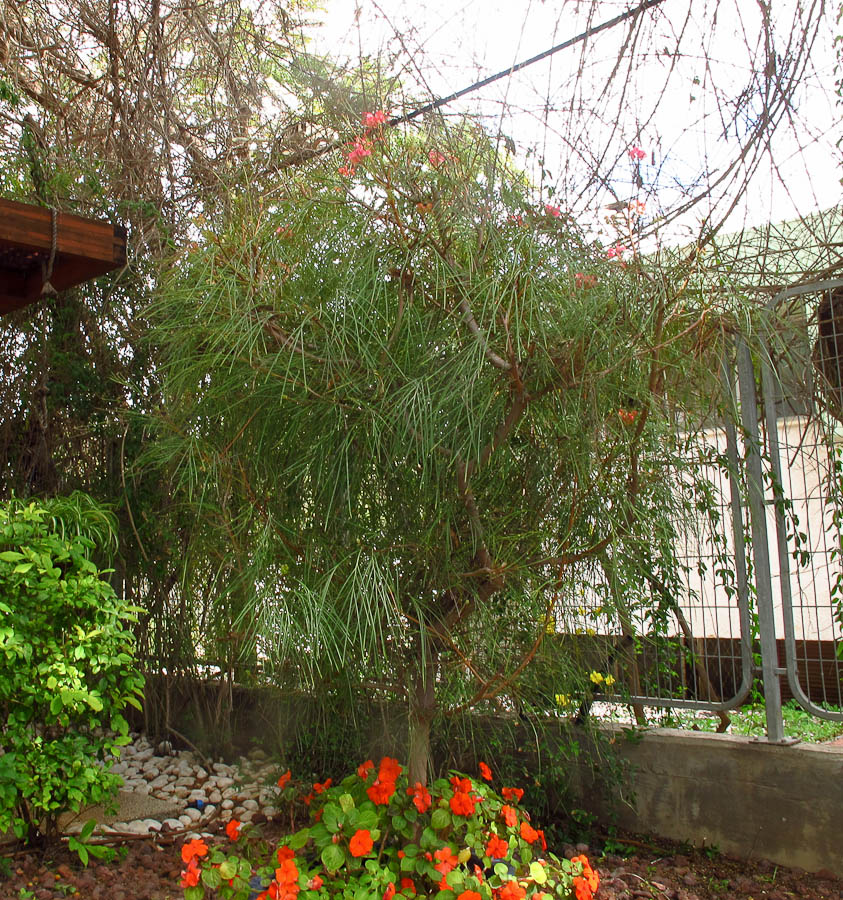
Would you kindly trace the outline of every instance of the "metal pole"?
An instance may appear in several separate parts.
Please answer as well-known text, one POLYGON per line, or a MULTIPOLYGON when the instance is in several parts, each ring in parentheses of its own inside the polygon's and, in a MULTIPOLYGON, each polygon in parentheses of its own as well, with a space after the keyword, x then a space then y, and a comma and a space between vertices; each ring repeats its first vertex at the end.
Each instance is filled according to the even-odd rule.
POLYGON ((778 665, 766 515, 766 509, 761 460, 755 376, 750 351, 745 341, 739 338, 737 350, 738 371, 740 390, 741 420, 746 440, 747 478, 751 519, 752 544, 755 578, 766 714, 767 741, 771 743, 784 743, 784 738, 779 675, 784 672, 778 665))

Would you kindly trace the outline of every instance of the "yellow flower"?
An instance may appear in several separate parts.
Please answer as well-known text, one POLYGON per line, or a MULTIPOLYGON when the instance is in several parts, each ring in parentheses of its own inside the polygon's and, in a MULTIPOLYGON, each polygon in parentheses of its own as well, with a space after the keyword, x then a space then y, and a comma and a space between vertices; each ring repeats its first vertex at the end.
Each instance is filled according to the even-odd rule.
POLYGON ((605 684, 610 687, 614 684, 616 680, 615 679, 612 675, 607 675, 605 678, 605 684))
POLYGON ((567 694, 556 694, 555 697, 556 704, 560 707, 568 706, 570 699, 567 694))
POLYGON ((590 679, 595 685, 599 685, 603 683, 604 679, 603 674, 596 671, 592 671, 590 675, 590 679))

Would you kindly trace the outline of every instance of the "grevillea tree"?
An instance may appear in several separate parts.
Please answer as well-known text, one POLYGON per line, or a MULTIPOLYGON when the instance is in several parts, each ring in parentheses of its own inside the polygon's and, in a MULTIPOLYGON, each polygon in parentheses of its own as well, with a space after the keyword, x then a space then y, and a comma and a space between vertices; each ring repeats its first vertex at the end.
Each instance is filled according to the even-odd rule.
POLYGON ((493 137, 469 122, 389 129, 382 114, 369 113, 344 149, 280 177, 274 191, 259 193, 244 182, 232 187, 229 216, 199 223, 196 246, 176 258, 153 313, 165 385, 155 451, 170 465, 198 514, 218 530, 218 543, 250 573, 249 608, 241 627, 254 630, 259 652, 304 679, 328 671, 405 699, 409 720, 409 781, 427 782, 432 725, 438 714, 485 704, 515 691, 551 627, 577 606, 594 575, 617 588, 606 596, 621 622, 645 571, 669 589, 678 577, 672 541, 687 499, 677 485, 690 484, 695 457, 684 426, 711 386, 711 353, 726 317, 688 289, 694 256, 666 271, 635 253, 631 234, 610 249, 593 242, 564 211, 536 196, 493 137))

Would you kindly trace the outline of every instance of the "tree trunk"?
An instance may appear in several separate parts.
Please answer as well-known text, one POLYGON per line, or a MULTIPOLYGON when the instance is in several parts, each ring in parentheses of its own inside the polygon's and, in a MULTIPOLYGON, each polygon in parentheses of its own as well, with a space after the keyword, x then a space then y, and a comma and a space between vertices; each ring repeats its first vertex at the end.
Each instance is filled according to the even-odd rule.
POLYGON ((408 778, 411 785, 417 782, 426 785, 432 768, 431 745, 431 727, 436 711, 435 683, 436 679, 436 657, 431 649, 421 650, 419 662, 410 685, 409 720, 408 778))

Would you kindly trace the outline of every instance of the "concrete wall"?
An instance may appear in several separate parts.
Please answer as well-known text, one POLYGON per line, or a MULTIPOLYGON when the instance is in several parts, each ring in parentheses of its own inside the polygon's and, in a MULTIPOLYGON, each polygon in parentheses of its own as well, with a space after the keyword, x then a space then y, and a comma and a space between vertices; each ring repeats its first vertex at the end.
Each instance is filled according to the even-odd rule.
POLYGON ((616 821, 620 827, 699 845, 717 845, 721 851, 745 858, 761 857, 783 865, 817 871, 824 868, 843 878, 843 746, 798 744, 793 746, 773 746, 744 737, 653 728, 635 742, 618 738, 619 753, 632 765, 636 808, 620 807, 616 821))

